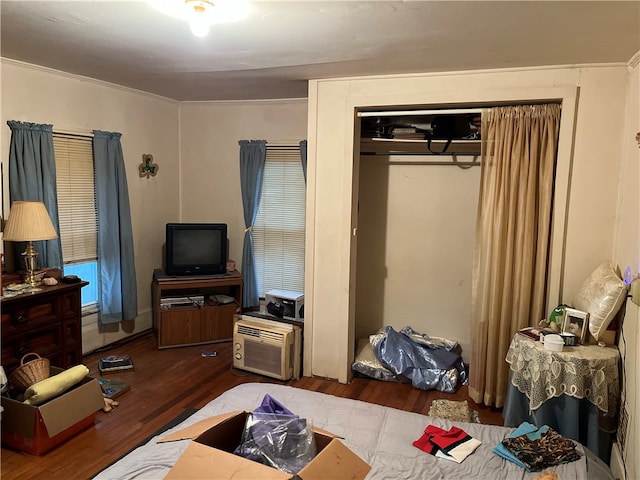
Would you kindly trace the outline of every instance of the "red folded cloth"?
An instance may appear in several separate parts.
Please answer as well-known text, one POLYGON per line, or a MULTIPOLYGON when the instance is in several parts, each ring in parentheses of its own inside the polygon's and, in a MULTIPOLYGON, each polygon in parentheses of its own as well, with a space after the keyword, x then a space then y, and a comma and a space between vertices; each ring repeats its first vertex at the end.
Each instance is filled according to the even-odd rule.
POLYGON ((451 427, 448 431, 432 425, 428 425, 425 430, 423 435, 417 440, 413 442, 414 446, 430 454, 460 463, 468 456, 475 451, 482 442, 470 436, 463 430, 457 427, 451 427))

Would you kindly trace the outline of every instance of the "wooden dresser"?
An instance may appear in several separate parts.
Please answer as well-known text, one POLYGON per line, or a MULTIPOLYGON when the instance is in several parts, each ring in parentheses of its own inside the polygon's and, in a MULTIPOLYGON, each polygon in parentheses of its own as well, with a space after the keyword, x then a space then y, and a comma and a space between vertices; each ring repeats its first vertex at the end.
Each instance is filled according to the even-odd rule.
POLYGON ((71 284, 60 283, 55 286, 41 286, 41 291, 21 294, 14 297, 4 298, 1 302, 1 363, 8 375, 19 365, 22 357, 27 353, 34 352, 49 359, 52 366, 64 368, 81 363, 82 357, 81 316, 81 289, 88 281, 71 284))

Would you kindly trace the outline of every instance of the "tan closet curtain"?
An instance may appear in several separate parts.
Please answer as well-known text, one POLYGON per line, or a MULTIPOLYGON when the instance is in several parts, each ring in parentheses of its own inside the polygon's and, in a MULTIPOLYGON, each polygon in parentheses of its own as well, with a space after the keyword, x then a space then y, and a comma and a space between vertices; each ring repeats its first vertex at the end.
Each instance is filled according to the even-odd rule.
POLYGON ((470 364, 469 394, 474 401, 501 408, 504 404, 508 381, 508 368, 505 357, 511 339, 518 329, 537 323, 546 316, 544 311, 555 164, 561 107, 557 104, 500 107, 488 109, 482 117, 483 160, 474 257, 472 299, 472 356, 470 364))

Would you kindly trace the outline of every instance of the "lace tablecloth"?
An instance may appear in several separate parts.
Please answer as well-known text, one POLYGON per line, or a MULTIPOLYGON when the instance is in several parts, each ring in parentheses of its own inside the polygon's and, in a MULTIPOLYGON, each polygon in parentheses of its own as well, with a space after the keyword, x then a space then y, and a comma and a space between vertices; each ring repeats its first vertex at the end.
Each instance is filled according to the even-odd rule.
POLYGON ((586 398, 608 417, 616 416, 620 390, 618 369, 619 353, 617 348, 588 345, 571 347, 565 346, 562 352, 553 352, 545 349, 543 344, 519 333, 513 337, 505 360, 510 364, 512 384, 522 393, 528 397, 531 411, 538 409, 544 402, 551 398, 566 395, 580 399, 586 398))

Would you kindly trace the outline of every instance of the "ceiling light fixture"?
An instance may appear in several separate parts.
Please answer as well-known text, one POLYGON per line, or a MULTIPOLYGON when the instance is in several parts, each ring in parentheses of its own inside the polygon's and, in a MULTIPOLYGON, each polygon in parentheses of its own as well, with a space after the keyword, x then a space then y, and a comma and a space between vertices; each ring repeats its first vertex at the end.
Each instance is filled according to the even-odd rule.
POLYGON ((247 2, 243 0, 148 0, 148 3, 156 9, 166 14, 183 20, 189 23, 192 32, 195 36, 204 37, 208 34, 210 25, 214 24, 229 23, 237 21, 245 17, 249 13, 249 8, 247 2))

